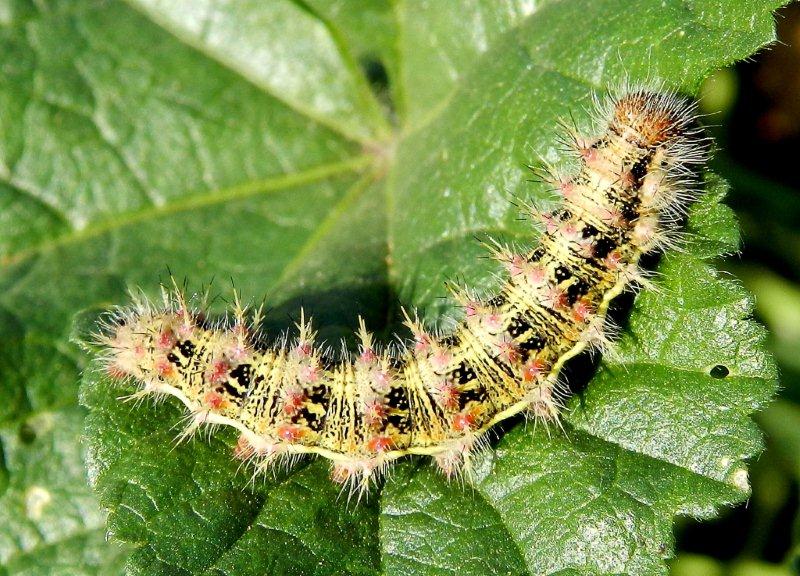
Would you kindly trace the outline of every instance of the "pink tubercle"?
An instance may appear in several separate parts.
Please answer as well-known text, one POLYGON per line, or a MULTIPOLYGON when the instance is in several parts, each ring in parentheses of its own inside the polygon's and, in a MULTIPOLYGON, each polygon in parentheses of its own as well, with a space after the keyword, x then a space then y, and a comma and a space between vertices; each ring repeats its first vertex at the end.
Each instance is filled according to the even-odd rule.
POLYGON ((219 410, 227 404, 227 400, 219 393, 215 391, 209 391, 204 395, 203 400, 204 405, 213 410, 219 410))
POLYGON ((597 208, 597 216, 606 224, 610 226, 619 227, 623 224, 623 218, 621 212, 616 208, 597 208))
POLYGON ((632 188, 635 182, 634 176, 630 170, 625 170, 620 174, 619 179, 620 182, 624 188, 628 189, 632 188))
POLYGON ((377 358, 376 354, 372 348, 365 348, 361 353, 359 359, 362 363, 367 364, 371 364, 375 362, 377 358))
POLYGON ((522 273, 525 269, 528 264, 525 259, 522 255, 514 255, 511 261, 511 265, 509 271, 512 275, 517 275, 522 273))
POLYGON ((244 461, 248 460, 254 455, 256 451, 252 444, 243 433, 238 438, 237 443, 234 449, 233 454, 235 458, 244 461))
POLYGON ((530 267, 526 272, 526 278, 532 285, 537 286, 543 284, 546 279, 547 274, 546 269, 543 265, 539 264, 535 264, 530 267))
POLYGON ((445 369, 452 361, 452 354, 447 351, 446 349, 437 347, 435 351, 431 356, 429 360, 434 369, 438 371, 445 369))
POLYGON ((645 246, 652 242, 657 233, 657 223, 652 219, 643 219, 635 225, 632 235, 632 238, 637 245, 641 246, 645 246))
POLYGON ((368 426, 377 426, 384 422, 386 415, 386 410, 382 403, 377 399, 373 399, 366 403, 364 407, 364 418, 368 426))
POLYGON ((494 313, 490 314, 486 314, 483 318, 483 323, 486 328, 492 332, 496 332, 502 329, 502 316, 499 314, 494 313))
POLYGON ((301 358, 307 357, 311 355, 313 351, 313 347, 311 343, 307 342, 300 342, 295 346, 294 351, 297 356, 301 358))
POLYGON ((338 484, 347 484, 352 478, 358 474, 359 470, 356 465, 349 463, 341 463, 337 462, 332 465, 331 472, 331 480, 338 484))
POLYGON ((391 382, 391 377, 388 371, 384 370, 377 370, 373 376, 376 386, 380 389, 387 389, 391 382))
POLYGON ((552 309, 562 309, 566 304, 566 296, 565 291, 553 284, 549 284, 544 288, 543 297, 543 303, 552 309))
POLYGON ((572 181, 564 179, 558 180, 558 189, 562 196, 566 199, 570 199, 574 197, 576 192, 576 186, 572 181))
POLYGON ((225 360, 214 360, 206 375, 209 382, 214 383, 219 383, 227 378, 230 368, 230 364, 225 360))
POLYGON ((590 238, 581 239, 578 243, 578 252, 582 257, 587 258, 592 258, 594 254, 594 241, 590 238))
POLYGON ((503 333, 495 340, 494 345, 497 350, 500 357, 509 364, 515 364, 519 361, 521 357, 519 348, 515 341, 505 333, 503 333))
POLYGON ((579 155, 588 167, 589 166, 595 165, 602 160, 597 150, 597 149, 591 147, 588 143, 584 143, 583 146, 579 146, 578 151, 579 155))
POLYGON ((314 383, 318 381, 320 373, 319 367, 315 364, 311 365, 308 364, 300 366, 298 373, 298 379, 305 383, 314 383))
POLYGON ((572 242, 576 242, 580 240, 581 236, 575 224, 571 222, 567 222, 561 226, 560 230, 560 234, 568 241, 572 242))
POLYGON ((156 339, 156 345, 159 349, 164 350, 169 350, 173 348, 177 341, 176 335, 172 329, 168 328, 159 333, 156 339))
POLYGON ((234 360, 238 363, 242 363, 247 361, 250 357, 251 351, 247 345, 241 342, 237 342, 237 343, 231 346, 228 351, 230 356, 234 360))
POLYGON ((285 442, 292 443, 296 442, 301 439, 305 432, 301 427, 293 424, 287 424, 277 427, 277 433, 278 437, 285 442))
POLYGON ((479 302, 474 300, 466 303, 464 307, 467 318, 471 318, 476 317, 483 313, 485 307, 479 302))
POLYGON ((436 396, 441 406, 447 409, 455 409, 458 405, 458 398, 459 394, 454 384, 448 380, 444 379, 437 383, 435 388, 436 396))
POLYGON ((178 326, 177 331, 179 337, 183 340, 192 339, 194 335, 194 331, 195 327, 191 322, 185 321, 178 326))

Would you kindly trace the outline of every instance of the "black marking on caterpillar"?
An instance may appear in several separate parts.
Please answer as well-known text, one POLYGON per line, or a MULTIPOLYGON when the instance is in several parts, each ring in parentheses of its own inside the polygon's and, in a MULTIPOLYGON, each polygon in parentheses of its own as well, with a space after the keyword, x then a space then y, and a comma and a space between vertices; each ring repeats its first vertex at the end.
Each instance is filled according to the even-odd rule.
POLYGON ((414 337, 399 350, 380 350, 360 320, 358 353, 334 358, 317 345, 311 323, 301 315, 298 338, 269 346, 257 333, 260 309, 251 318, 237 300, 231 324, 212 327, 188 303, 177 286, 165 292, 163 305, 156 306, 142 298, 116 312, 101 328, 99 336, 109 374, 137 382, 137 396, 169 394, 178 398, 191 413, 186 438, 204 424, 224 424, 241 431, 237 455, 254 463, 256 472, 300 454, 317 454, 332 461, 332 478, 363 491, 395 459, 411 454, 431 455, 448 477, 468 469, 471 455, 485 444, 486 432, 499 422, 520 413, 544 420, 557 419, 561 392, 558 377, 565 362, 587 348, 603 349, 609 344, 607 312, 611 301, 632 284, 647 284, 639 263, 644 255, 674 247, 681 220, 696 193, 691 175, 707 158, 705 139, 695 127, 695 104, 668 93, 632 87, 598 105, 602 134, 592 138, 569 134, 580 165, 573 175, 547 173, 550 180, 563 197, 563 205, 551 213, 537 214, 546 228, 538 246, 522 254, 498 244, 489 245, 494 258, 503 264, 508 276, 498 294, 481 302, 460 289, 451 288, 465 315, 450 334, 435 334, 406 313, 405 322, 414 337))

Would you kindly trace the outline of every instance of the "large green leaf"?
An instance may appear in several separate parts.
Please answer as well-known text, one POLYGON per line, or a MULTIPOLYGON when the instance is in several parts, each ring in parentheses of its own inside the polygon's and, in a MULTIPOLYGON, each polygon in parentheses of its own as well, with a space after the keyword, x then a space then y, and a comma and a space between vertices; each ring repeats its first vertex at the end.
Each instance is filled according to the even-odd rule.
MULTIPOLYGON (((264 2, 9 0, 0 3, 0 299, 2 310, 0 495, 0 569, 10 574, 113 570, 120 549, 102 543, 104 520, 85 485, 76 431, 84 414, 76 405, 76 379, 87 358, 67 341, 77 311, 126 302, 125 289, 136 285, 153 295, 168 269, 194 284, 230 277, 247 298, 268 297, 271 328, 286 328, 300 305, 313 312, 329 337, 345 333, 360 312, 377 331, 389 326, 400 302, 417 305, 432 322, 444 311, 442 280, 455 275, 478 288, 490 288, 493 270, 472 238, 478 233, 527 243, 534 235, 507 199, 514 195, 550 202, 544 187, 527 182, 525 163, 558 159, 554 122, 571 112, 582 123, 591 93, 630 78, 656 77, 690 93, 711 70, 751 54, 774 37, 771 12, 779 2, 646 0, 431 2, 264 2)), ((89 477, 108 515, 108 532, 136 549, 126 565, 133 574, 241 574, 640 573, 663 572, 672 547, 671 524, 676 513, 703 517, 749 493, 743 460, 759 452, 759 434, 747 415, 771 397, 775 374, 749 316, 751 301, 733 281, 720 278, 705 260, 736 248, 736 227, 730 212, 718 203, 725 185, 710 177, 707 196, 693 211, 690 249, 662 260, 661 293, 638 298, 616 358, 604 360, 585 392, 573 397, 562 431, 511 425, 468 488, 446 483, 423 460, 406 461, 367 503, 349 504, 328 481, 323 461, 253 483, 230 457, 231 434, 172 447, 180 412, 174 402, 133 408, 90 364, 84 377, 89 477)))

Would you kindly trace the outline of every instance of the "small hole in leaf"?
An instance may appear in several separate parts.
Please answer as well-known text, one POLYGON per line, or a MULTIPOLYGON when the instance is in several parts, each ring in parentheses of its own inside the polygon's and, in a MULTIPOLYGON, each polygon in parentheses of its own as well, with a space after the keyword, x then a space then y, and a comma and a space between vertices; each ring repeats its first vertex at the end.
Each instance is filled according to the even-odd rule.
POLYGON ((365 75, 369 83, 377 93, 383 93, 389 87, 389 78, 387 70, 383 63, 379 60, 374 58, 365 58, 361 63, 365 75))
POLYGON ((23 423, 20 427, 18 434, 19 439, 21 443, 27 445, 31 444, 35 441, 37 436, 36 432, 32 426, 27 423, 23 423))
POLYGON ((710 369, 710 375, 714 378, 720 379, 724 378, 728 376, 730 372, 726 366, 722 365, 716 365, 710 369))

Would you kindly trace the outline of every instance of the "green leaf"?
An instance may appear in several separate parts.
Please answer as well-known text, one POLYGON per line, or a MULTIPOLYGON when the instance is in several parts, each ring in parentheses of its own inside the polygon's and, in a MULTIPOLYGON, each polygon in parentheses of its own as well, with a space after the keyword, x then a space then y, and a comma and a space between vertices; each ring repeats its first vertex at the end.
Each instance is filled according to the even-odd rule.
MULTIPOLYGON (((583 125, 591 93, 630 78, 657 78, 692 94, 709 71, 753 53, 773 38, 772 2, 647 0, 627 1, 344 2, 333 0, 214 3, 191 1, 9 0, 0 3, 0 219, 0 385, 7 400, 0 409, 0 511, 8 516, 0 532, 0 573, 102 573, 120 562, 120 549, 104 542, 104 518, 84 483, 75 382, 88 357, 68 341, 79 311, 127 302, 126 289, 137 285, 155 297, 168 268, 194 285, 231 278, 248 299, 268 296, 271 329, 286 328, 302 304, 332 338, 349 331, 361 313, 376 330, 389 329, 399 302, 419 306, 428 320, 442 317, 443 280, 456 275, 477 288, 491 288, 493 271, 472 236, 529 242, 534 235, 509 202, 510 195, 551 202, 545 187, 527 182, 525 163, 558 160, 555 122, 571 114, 583 125)), ((747 415, 770 399, 775 371, 762 349, 762 331, 748 320, 752 302, 733 281, 720 278, 706 260, 735 248, 737 234, 731 212, 718 203, 725 186, 710 176, 707 196, 693 211, 688 251, 666 257, 660 267, 662 292, 637 298, 616 357, 604 359, 587 389, 572 398, 562 431, 512 425, 481 465, 473 488, 445 483, 424 460, 406 461, 367 503, 348 503, 327 479, 325 462, 312 462, 254 483, 229 455, 234 440, 228 431, 175 448, 172 442, 181 413, 174 402, 132 407, 91 363, 83 375, 88 475, 108 516, 108 532, 135 549, 126 567, 133 574, 482 574, 663 572, 672 548, 671 525, 676 513, 705 517, 748 494, 743 461, 760 450, 759 434, 747 415)))
POLYGON ((125 548, 116 543, 107 542, 105 536, 105 518, 85 480, 84 453, 79 441, 84 428, 84 414, 76 402, 78 374, 74 359, 50 342, 23 335, 10 315, 0 311, 0 333, 3 343, 0 362, 3 378, 1 387, 3 402, 0 412, 0 558, 0 575, 19 575, 98 576, 119 574, 125 561, 125 548))

